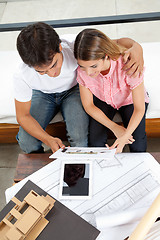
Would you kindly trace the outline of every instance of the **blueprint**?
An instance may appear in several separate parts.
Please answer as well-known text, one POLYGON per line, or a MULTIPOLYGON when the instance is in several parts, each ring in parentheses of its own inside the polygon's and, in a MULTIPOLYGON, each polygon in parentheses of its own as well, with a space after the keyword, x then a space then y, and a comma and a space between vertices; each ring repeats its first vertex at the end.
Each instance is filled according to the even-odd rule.
MULTIPOLYGON (((135 209, 145 208, 147 209, 160 191, 160 167, 156 160, 148 153, 122 153, 114 155, 112 160, 106 157, 92 159, 93 163, 92 170, 93 178, 92 183, 92 198, 88 200, 60 200, 58 192, 59 194, 60 175, 63 158, 58 158, 52 162, 18 183, 10 188, 6 190, 6 198, 7 202, 12 198, 29 179, 55 198, 59 200, 65 205, 92 224, 96 226, 96 220, 102 216, 110 216, 118 212, 131 212, 135 209)), ((107 233, 107 240, 115 239, 115 232, 117 235, 120 230, 122 238, 125 237, 126 232, 132 230, 133 226, 129 227, 125 226, 125 233, 121 227, 121 216, 118 222, 112 224, 118 225, 111 228, 111 229, 104 227, 99 226, 101 233, 97 239, 104 240, 107 233)), ((78 161, 85 158, 77 157, 78 161)), ((90 157, 84 159, 89 161, 91 161, 90 157)), ((141 211, 143 216, 143 211, 141 211)), ((66 156, 65 160, 67 160, 66 156)))

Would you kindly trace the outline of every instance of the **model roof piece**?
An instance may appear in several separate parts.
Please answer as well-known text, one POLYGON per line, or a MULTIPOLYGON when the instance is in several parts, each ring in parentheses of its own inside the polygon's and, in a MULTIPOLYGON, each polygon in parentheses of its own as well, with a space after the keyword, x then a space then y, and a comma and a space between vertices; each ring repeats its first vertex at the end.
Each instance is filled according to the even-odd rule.
POLYGON ((12 201, 16 204, 0 223, 0 239, 3 240, 24 240, 22 239, 31 240, 35 240, 49 222, 49 221, 44 218, 53 207, 55 202, 53 198, 48 195, 46 196, 42 196, 38 195, 35 191, 31 190, 27 196, 26 196, 22 202, 20 201, 16 198, 12 198, 12 201))

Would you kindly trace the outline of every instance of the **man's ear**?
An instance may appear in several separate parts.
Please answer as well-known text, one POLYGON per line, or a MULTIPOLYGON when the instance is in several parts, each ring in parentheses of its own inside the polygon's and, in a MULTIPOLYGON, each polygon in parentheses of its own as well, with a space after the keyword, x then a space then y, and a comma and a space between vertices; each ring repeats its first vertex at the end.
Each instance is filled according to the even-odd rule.
POLYGON ((59 49, 60 53, 62 50, 62 46, 63 45, 59 44, 59 49))

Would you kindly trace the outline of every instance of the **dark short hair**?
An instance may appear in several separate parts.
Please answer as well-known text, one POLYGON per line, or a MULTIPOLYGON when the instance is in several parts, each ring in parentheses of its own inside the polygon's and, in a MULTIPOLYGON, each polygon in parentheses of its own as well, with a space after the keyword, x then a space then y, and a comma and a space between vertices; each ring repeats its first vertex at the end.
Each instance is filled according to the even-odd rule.
POLYGON ((33 67, 36 66, 49 65, 52 61, 53 58, 55 54, 60 52, 59 47, 59 45, 61 41, 58 35, 54 29, 49 25, 45 23, 41 22, 40 22, 33 24, 26 27, 21 31, 17 39, 17 49, 24 63, 28 65, 33 67))

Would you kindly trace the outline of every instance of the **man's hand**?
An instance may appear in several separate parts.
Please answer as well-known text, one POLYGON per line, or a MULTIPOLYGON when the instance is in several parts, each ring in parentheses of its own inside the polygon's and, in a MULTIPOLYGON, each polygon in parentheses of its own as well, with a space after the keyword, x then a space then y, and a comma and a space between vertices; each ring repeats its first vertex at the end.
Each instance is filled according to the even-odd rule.
POLYGON ((123 70, 125 70, 127 75, 129 75, 133 77, 137 77, 137 76, 142 74, 143 70, 144 61, 143 58, 143 50, 141 46, 141 45, 136 42, 135 42, 132 47, 125 51, 123 58, 125 65, 124 64, 123 70))
POLYGON ((55 152, 60 148, 65 148, 65 146, 59 138, 55 138, 51 136, 49 136, 49 138, 47 140, 47 144, 51 149, 53 153, 55 152))

